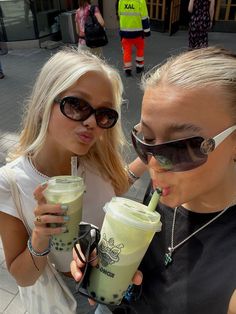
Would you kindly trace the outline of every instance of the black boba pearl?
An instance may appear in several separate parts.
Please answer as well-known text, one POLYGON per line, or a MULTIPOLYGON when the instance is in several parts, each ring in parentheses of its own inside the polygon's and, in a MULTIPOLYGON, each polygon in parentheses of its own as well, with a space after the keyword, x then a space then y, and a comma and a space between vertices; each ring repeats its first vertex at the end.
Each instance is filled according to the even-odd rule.
POLYGON ((115 294, 113 296, 114 299, 118 298, 118 296, 119 295, 115 294))
POLYGON ((100 300, 104 302, 105 300, 105 298, 104 297, 100 297, 100 300))
POLYGON ((94 298, 96 298, 96 294, 93 290, 91 293, 91 296, 94 298))

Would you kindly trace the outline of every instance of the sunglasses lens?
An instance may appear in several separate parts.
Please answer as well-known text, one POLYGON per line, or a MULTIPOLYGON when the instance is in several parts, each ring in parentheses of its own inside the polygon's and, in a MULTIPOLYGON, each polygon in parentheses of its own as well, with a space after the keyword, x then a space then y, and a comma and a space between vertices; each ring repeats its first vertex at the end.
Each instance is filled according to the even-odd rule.
POLYGON ((199 137, 187 138, 189 139, 178 140, 171 142, 151 147, 150 150, 151 154, 157 159, 160 164, 160 166, 167 170, 176 171, 184 171, 193 169, 205 163, 207 159, 207 155, 203 154, 200 149, 200 146, 204 138, 199 137))
POLYGON ((118 114, 115 110, 107 108, 100 108, 102 109, 97 109, 95 113, 96 121, 99 127, 104 128, 109 128, 113 127, 116 123, 118 119, 118 114))
POLYGON ((113 127, 116 123, 118 119, 118 114, 115 110, 108 108, 103 108, 93 109, 92 106, 85 101, 76 97, 66 97, 61 100, 60 107, 63 114, 67 117, 73 120, 78 121, 82 121, 86 120, 89 116, 95 113, 96 122, 99 127, 104 128, 109 128, 113 127))
POLYGON ((148 156, 146 152, 146 147, 143 143, 139 141, 137 137, 133 134, 133 132, 132 131, 131 136, 133 145, 136 152, 139 158, 146 164, 148 163, 148 156))
POLYGON ((73 120, 80 121, 82 121, 88 118, 88 117, 91 113, 91 106, 84 101, 75 97, 65 97, 62 102, 63 106, 63 110, 62 111, 64 115, 73 120))
POLYGON ((133 131, 131 136, 134 148, 139 157, 143 162, 147 164, 152 156, 157 160, 161 168, 166 170, 173 171, 177 172, 190 170, 198 167, 203 164, 207 161, 207 155, 202 153, 200 149, 202 143, 204 139, 200 137, 196 137, 179 140, 174 141, 157 145, 148 145, 144 143, 141 139, 139 139, 135 133, 137 131, 133 131))

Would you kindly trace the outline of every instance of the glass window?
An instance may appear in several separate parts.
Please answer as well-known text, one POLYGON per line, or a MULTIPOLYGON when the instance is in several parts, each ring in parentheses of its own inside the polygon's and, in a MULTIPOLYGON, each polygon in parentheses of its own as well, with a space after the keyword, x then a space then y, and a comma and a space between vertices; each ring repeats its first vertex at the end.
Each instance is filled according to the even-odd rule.
POLYGON ((220 10, 219 14, 219 18, 217 19, 221 20, 225 20, 226 11, 226 7, 221 7, 220 10))
POLYGON ((35 0, 34 6, 35 5, 36 16, 38 31, 38 36, 41 37, 58 32, 59 30, 59 15, 61 11, 60 4, 59 0, 35 0))
POLYGON ((0 0, 0 18, 1 20, 0 29, 1 41, 4 36, 4 41, 11 41, 26 40, 35 39, 59 32, 59 15, 61 11, 60 0, 0 0))
POLYGON ((236 4, 231 6, 229 16, 229 20, 231 20, 236 21, 236 4))
POLYGON ((1 27, 1 32, 6 34, 6 39, 4 40, 11 41, 23 40, 32 39, 36 38, 34 27, 32 10, 27 0, 22 0, 4 1, 0 0, 0 5, 2 14, 1 27))

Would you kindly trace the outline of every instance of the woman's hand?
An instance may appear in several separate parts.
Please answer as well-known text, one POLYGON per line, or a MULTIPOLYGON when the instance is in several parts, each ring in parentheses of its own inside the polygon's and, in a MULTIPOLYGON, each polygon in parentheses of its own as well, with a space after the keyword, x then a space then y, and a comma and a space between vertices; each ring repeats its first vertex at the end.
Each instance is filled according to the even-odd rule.
POLYGON ((32 243, 35 250, 40 252, 42 249, 47 247, 49 242, 49 238, 53 235, 59 234, 67 230, 64 224, 70 219, 66 214, 68 207, 62 204, 47 204, 46 200, 42 192, 46 189, 47 185, 46 183, 45 185, 41 185, 36 188, 34 192, 34 197, 37 202, 37 205, 34 211, 35 218, 34 223, 35 227, 32 234, 32 243))
MULTIPOLYGON (((73 249, 73 259, 70 265, 71 274, 78 283, 80 281, 83 275, 83 269, 85 265, 85 263, 83 263, 77 255, 77 254, 74 248, 73 249)), ((143 278, 142 272, 138 270, 137 270, 132 279, 133 284, 137 285, 141 285, 143 278)), ((98 259, 95 259, 96 254, 97 255, 95 250, 91 253, 90 260, 92 260, 91 264, 92 266, 96 266, 98 259)), ((76 246, 83 260, 85 260, 84 254, 82 252, 79 244, 76 244, 76 246)), ((96 304, 95 303, 94 301, 89 299, 89 303, 92 305, 96 304)))
MULTIPOLYGON (((74 248, 73 249, 73 259, 70 265, 71 273, 75 280, 78 282, 80 281, 83 275, 83 269, 85 265, 78 256, 74 248)), ((95 257, 97 256, 96 249, 91 252, 89 259, 91 260, 90 264, 93 266, 96 266, 98 262, 98 259, 95 257)), ((79 244, 76 244, 77 249, 79 252, 83 260, 86 260, 84 255, 79 244)))

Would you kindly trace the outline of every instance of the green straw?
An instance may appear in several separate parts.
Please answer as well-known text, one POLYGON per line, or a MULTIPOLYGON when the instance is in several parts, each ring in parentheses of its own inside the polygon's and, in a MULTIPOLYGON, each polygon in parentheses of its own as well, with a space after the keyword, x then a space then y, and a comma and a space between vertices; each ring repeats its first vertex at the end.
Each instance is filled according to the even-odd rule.
POLYGON ((159 201, 160 197, 162 193, 162 190, 158 188, 154 191, 154 192, 150 201, 147 207, 147 210, 150 211, 155 211, 157 205, 159 201))

